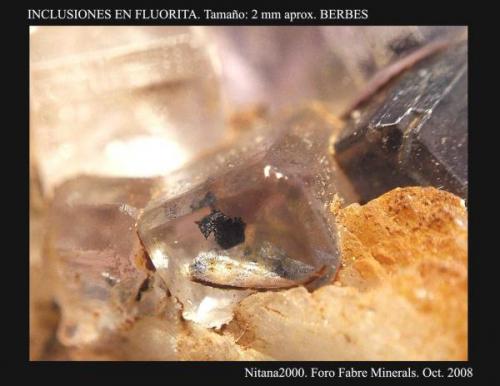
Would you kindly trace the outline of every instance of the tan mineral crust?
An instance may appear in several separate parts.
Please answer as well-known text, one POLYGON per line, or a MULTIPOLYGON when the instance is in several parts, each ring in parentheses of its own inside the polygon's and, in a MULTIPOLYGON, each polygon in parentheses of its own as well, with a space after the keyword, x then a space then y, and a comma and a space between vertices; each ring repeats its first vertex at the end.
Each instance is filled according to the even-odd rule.
POLYGON ((106 353, 106 341, 98 350, 69 350, 70 359, 196 360, 467 360, 467 210, 463 201, 453 194, 433 188, 410 187, 395 189, 364 205, 352 204, 341 209, 340 201, 330 206, 338 221, 343 262, 333 283, 309 293, 303 286, 287 290, 258 292, 245 298, 237 307, 233 320, 219 330, 205 328, 181 318, 182 305, 170 296, 161 315, 144 317, 132 324, 112 346, 115 351, 106 353))

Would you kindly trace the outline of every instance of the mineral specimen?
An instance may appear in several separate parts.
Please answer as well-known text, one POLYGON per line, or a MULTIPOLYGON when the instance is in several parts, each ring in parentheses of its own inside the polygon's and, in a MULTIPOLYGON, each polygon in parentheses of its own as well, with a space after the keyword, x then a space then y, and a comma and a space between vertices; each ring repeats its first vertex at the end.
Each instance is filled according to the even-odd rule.
POLYGON ((425 186, 430 185, 448 190, 466 198, 468 185, 467 176, 467 42, 450 43, 446 50, 423 60, 386 86, 365 102, 358 110, 354 110, 345 128, 335 143, 335 155, 340 165, 346 170, 362 200, 367 201, 395 187, 419 184, 425 186))
POLYGON ((228 217, 218 210, 212 209, 211 213, 203 218, 198 222, 196 222, 206 240, 213 232, 216 243, 223 249, 228 249, 245 241, 244 233, 246 225, 240 217, 230 218, 228 217))
MULTIPOLYGON (((149 200, 154 183, 154 179, 130 179, 95 177, 80 177, 68 181, 57 188, 48 219, 47 264, 49 265, 55 300, 62 311, 62 319, 59 327, 58 338, 66 345, 88 344, 98 340, 107 332, 113 331, 131 320, 140 312, 147 312, 155 307, 155 302, 144 296, 153 280, 148 259, 136 234, 135 225, 138 212, 149 200)), ((159 293, 159 297, 165 297, 165 293, 159 293)))
POLYGON ((219 145, 227 133, 224 124, 222 97, 210 45, 196 29, 184 27, 40 27, 30 35, 30 125, 32 160, 37 166, 44 194, 50 197, 55 187, 66 179, 81 174, 118 177, 148 177, 162 175, 184 165, 202 152, 219 145))
MULTIPOLYGON (((242 301, 235 312, 235 318, 226 329, 228 339, 233 338, 236 345, 278 360, 467 360, 467 212, 463 200, 453 194, 432 188, 411 187, 393 190, 365 205, 353 204, 337 211, 342 257, 342 266, 335 282, 310 293, 300 287, 285 291, 254 294, 242 301)), ((202 346, 198 350, 190 349, 189 356, 199 359, 215 358, 215 354, 202 346)))
MULTIPOLYGON (((151 360, 436 360, 467 360, 467 211, 462 200, 452 194, 432 188, 413 187, 394 190, 364 205, 352 204, 336 212, 343 263, 334 282, 320 288, 312 293, 301 287, 280 291, 264 291, 247 296, 235 309, 234 319, 221 331, 207 329, 198 323, 184 321, 172 310, 158 317, 147 316, 137 321, 114 346, 107 346, 108 352, 118 347, 127 354, 114 359, 151 360)), ((81 353, 79 358, 96 359, 96 353, 81 353)))
POLYGON ((231 308, 255 289, 284 288, 306 283, 312 288, 330 280, 339 266, 335 221, 329 210, 329 204, 340 187, 341 194, 348 195, 348 186, 337 174, 327 151, 333 124, 311 107, 275 122, 276 132, 265 141, 253 131, 227 151, 204 159, 163 179, 165 188, 145 210, 138 222, 139 234, 156 268, 172 293, 184 306, 183 314, 186 319, 206 323, 211 320, 210 326, 219 326, 231 318, 231 308), (218 318, 206 316, 212 308, 226 312, 218 318))
POLYGON ((442 51, 439 41, 428 60, 418 56, 440 32, 440 28, 335 28, 236 30, 215 29, 216 40, 228 43, 221 54, 223 81, 218 81, 219 67, 210 43, 196 29, 176 28, 77 28, 65 35, 57 28, 40 28, 31 35, 31 210, 41 216, 49 208, 44 222, 31 221, 30 248, 30 357, 69 359, 167 360, 374 360, 465 359, 467 355, 467 215, 464 200, 444 191, 422 187, 396 189, 367 204, 342 205, 366 200, 396 185, 433 184, 466 195, 467 175, 462 152, 466 146, 466 44, 457 43, 454 50, 442 51), (391 73, 391 82, 361 95, 341 137, 337 137, 343 122, 330 113, 337 108, 318 101, 277 116, 275 108, 317 96, 335 103, 356 92, 375 71, 391 62, 404 71, 416 56, 419 62, 405 73, 391 73), (234 135, 227 137, 222 113, 221 86, 230 94, 230 106, 263 96, 267 106, 248 106, 247 114, 230 116, 234 135), (46 232, 44 251, 38 246, 46 232), (337 160, 350 175, 347 180, 337 160), (224 138, 226 146, 214 148, 224 138), (365 43, 351 44, 364 36, 365 43))
POLYGON ((416 26, 282 26, 277 27, 267 26, 256 27, 250 26, 225 27, 209 27, 208 33, 215 43, 221 63, 221 81, 231 106, 240 106, 245 107, 249 104, 261 103, 273 110, 292 105, 299 104, 311 99, 325 101, 333 113, 340 113, 347 105, 351 99, 356 97, 368 80, 387 65, 401 58, 426 44, 442 37, 462 32, 465 27, 449 26, 420 27, 416 26))

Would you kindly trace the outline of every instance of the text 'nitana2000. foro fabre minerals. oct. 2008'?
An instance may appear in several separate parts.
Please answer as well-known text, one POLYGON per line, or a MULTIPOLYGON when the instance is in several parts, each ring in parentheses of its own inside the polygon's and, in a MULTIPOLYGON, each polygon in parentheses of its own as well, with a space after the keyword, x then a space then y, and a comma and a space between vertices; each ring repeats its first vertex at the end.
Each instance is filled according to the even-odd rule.
POLYGON ((185 27, 57 27, 41 26, 30 29, 30 359, 41 360, 467 360, 467 27, 185 27))

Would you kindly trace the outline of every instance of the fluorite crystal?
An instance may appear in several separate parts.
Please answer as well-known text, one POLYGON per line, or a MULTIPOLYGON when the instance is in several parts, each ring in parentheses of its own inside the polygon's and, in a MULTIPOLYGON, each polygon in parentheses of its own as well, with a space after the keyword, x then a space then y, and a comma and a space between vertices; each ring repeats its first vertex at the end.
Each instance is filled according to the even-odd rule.
POLYGON ((338 189, 347 194, 347 186, 337 174, 328 152, 329 138, 334 128, 330 122, 313 109, 304 109, 273 124, 275 131, 265 139, 253 131, 230 149, 208 157, 162 180, 164 188, 146 208, 138 223, 139 234, 158 272, 172 293, 184 306, 183 314, 185 318, 210 326, 219 326, 231 318, 231 309, 235 303, 256 289, 284 288, 304 284, 312 288, 331 279, 339 265, 336 228, 328 206, 338 189))
POLYGON ((210 52, 210 45, 196 29, 184 27, 39 27, 30 37, 30 124, 32 152, 32 161, 36 163, 44 194, 50 196, 54 188, 66 179, 81 174, 118 177, 148 177, 162 175, 184 165, 202 152, 218 145, 225 137, 222 97, 214 61, 210 52))
MULTIPOLYGON (((135 224, 138 212, 149 200, 154 183, 154 179, 136 179, 80 177, 68 181, 58 188, 49 214, 49 220, 47 261, 49 265, 55 300, 63 313, 58 334, 60 340, 67 345, 87 344, 96 341, 105 334, 123 326, 139 314, 154 311, 155 303, 151 298, 153 280, 148 262, 136 233, 135 224)), ((158 294, 160 298, 166 294, 158 294)))

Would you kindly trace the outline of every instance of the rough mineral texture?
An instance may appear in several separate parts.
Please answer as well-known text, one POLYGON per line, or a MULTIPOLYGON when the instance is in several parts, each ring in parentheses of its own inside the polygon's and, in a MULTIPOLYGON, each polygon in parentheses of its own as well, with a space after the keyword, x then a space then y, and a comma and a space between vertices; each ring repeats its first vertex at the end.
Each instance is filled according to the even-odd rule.
MULTIPOLYGON (((394 190, 363 206, 354 204, 338 211, 338 216, 342 239, 341 247, 344 264, 334 283, 311 293, 301 287, 279 292, 265 292, 249 296, 238 306, 235 319, 222 334, 238 343, 236 353, 247 352, 241 359, 256 359, 255 351, 262 354, 262 360, 267 357, 280 360, 465 360, 467 356, 467 216, 463 201, 449 193, 431 188, 406 188, 394 190)), ((239 356, 224 349, 229 343, 205 344, 210 341, 220 342, 221 338, 207 332, 195 351, 189 337, 181 338, 180 353, 183 359, 232 359, 239 356)))

